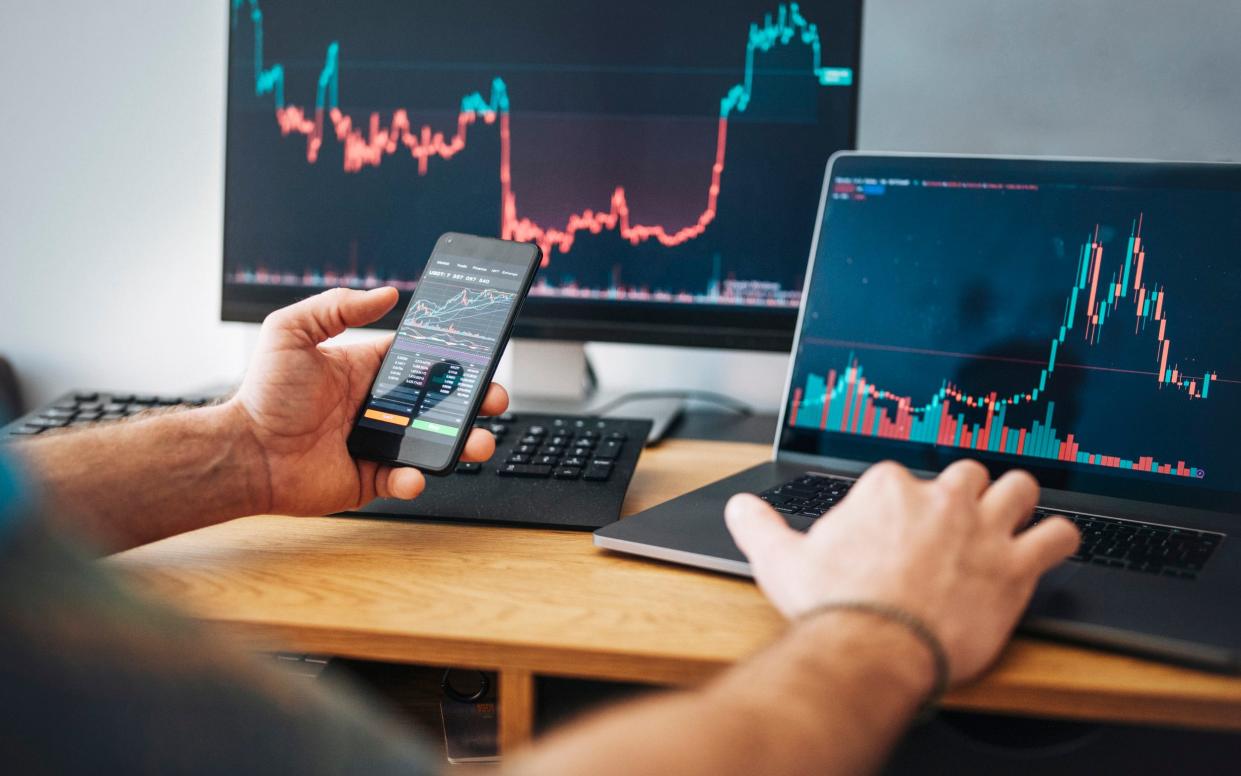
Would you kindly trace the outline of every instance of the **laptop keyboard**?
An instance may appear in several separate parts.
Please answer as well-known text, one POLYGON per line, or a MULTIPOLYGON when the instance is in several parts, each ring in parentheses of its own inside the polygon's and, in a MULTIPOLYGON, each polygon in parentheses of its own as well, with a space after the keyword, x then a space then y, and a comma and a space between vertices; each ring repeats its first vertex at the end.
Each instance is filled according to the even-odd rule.
POLYGON ((1143 522, 1039 508, 1030 522, 1031 526, 1052 515, 1060 515, 1072 521, 1082 534, 1081 544, 1070 560, 1128 570, 1187 579, 1195 579, 1222 539, 1221 534, 1143 522))
MULTIPOLYGON (((1108 567, 1185 579, 1195 579, 1223 538, 1222 534, 1130 520, 1037 508, 1031 520, 1030 527, 1051 515, 1060 515, 1072 521, 1082 534, 1082 543, 1069 560, 1108 567)), ((814 519, 821 516, 845 496, 854 483, 854 479, 807 473, 760 493, 759 497, 780 513, 814 519)))
POLYGON ((770 504, 776 511, 788 515, 795 515, 813 518, 819 517, 843 498, 853 484, 853 480, 831 476, 808 473, 760 493, 759 498, 770 504))

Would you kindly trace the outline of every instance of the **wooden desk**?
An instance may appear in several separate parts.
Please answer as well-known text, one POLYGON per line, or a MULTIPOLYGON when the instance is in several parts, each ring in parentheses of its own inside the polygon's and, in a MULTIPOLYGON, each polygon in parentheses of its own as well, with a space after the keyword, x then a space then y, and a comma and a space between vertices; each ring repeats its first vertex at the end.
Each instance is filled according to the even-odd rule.
MULTIPOLYGON (((594 548, 588 533, 455 525, 395 520, 258 516, 201 530, 122 553, 109 561, 138 585, 181 605, 192 615, 225 625, 251 646, 394 662, 479 667, 500 672, 501 745, 508 747, 530 738, 536 674, 688 685, 699 683, 774 640, 785 624, 748 581, 605 553, 594 548)), ((1241 730, 1241 680, 1108 653, 1019 637, 985 679, 950 693, 946 707, 1094 720, 1108 720, 1241 730)), ((765 459, 770 449, 757 445, 672 440, 644 454, 625 506, 633 513, 765 459)))

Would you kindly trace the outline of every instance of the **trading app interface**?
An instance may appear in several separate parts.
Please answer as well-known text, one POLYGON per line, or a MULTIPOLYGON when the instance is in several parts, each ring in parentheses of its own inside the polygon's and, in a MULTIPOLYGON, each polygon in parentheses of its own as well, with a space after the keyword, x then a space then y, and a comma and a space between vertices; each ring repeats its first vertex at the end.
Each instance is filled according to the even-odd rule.
POLYGON ((518 299, 527 267, 517 263, 436 254, 430 261, 375 382, 359 422, 361 426, 403 435, 418 445, 420 460, 438 460, 442 457, 427 451, 426 445, 441 445, 445 461, 465 427, 469 411, 496 351, 512 307, 518 299))
POLYGON ((961 456, 1032 469, 1048 487, 1216 508, 1239 501, 1238 434, 1241 423, 1241 354, 1235 343, 1241 287, 1241 167, 844 157, 834 165, 782 434, 786 450, 857 458, 895 457, 932 471, 961 456))

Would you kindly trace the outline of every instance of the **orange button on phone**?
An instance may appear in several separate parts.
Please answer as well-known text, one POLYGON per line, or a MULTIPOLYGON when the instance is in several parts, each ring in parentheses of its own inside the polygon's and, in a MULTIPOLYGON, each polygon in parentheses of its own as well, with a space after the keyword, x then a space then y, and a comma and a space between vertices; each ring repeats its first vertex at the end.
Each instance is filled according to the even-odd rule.
POLYGON ((401 426, 408 426, 410 422, 409 418, 401 415, 368 408, 364 414, 366 418, 401 426))

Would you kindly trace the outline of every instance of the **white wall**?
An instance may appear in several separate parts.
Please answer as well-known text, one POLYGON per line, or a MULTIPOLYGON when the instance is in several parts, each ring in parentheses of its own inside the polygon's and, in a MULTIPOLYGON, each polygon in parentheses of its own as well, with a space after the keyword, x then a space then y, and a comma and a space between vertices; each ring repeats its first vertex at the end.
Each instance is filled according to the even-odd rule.
POLYGON ((241 369, 242 331, 218 322, 225 4, 201 2, 6 2, 0 11, 0 73, 4 74, 5 105, 0 135, 0 349, 18 367, 29 400, 41 401, 73 385, 183 390, 241 369))
MULTIPOLYGON (((236 377, 253 338, 251 328, 217 321, 226 0, 113 0, 107 3, 6 0, 0 10, 0 72, 5 86, 0 130, 0 352, 17 363, 30 401, 42 401, 72 386, 184 391, 236 377)), ((1241 159, 1241 4, 1227 0, 1178 3, 1159 0, 873 0, 868 5, 863 57, 860 141, 868 148, 1111 155, 1195 159, 1241 159)), ((728 390, 766 407, 777 405, 784 371, 782 356, 593 345, 603 379, 615 387, 649 382, 728 390)))

